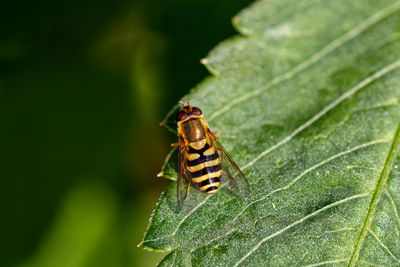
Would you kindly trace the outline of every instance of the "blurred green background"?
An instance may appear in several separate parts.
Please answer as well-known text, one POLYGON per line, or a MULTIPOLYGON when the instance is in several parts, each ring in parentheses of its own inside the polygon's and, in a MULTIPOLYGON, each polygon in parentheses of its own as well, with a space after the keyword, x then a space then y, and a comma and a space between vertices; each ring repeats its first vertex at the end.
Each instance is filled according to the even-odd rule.
POLYGON ((107 0, 69 1, 23 1, 2 1, 0 5, 0 57, 1 175, 0 266, 154 266, 164 255, 146 251, 135 246, 140 242, 152 210, 160 194, 169 182, 156 177, 175 136, 158 126, 164 115, 184 94, 209 74, 199 62, 217 43, 236 33, 230 23, 231 17, 252 1, 246 0, 224 0, 116 1, 107 0))

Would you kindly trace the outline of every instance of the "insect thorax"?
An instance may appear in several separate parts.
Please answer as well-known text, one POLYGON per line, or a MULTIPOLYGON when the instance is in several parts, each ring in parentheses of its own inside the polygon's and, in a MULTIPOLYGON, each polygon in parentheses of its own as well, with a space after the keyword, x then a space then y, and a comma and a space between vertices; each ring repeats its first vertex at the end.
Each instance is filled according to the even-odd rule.
POLYGON ((183 122, 182 123, 182 129, 184 137, 189 141, 189 143, 200 141, 206 138, 206 130, 202 121, 200 118, 192 118, 188 120, 183 122))

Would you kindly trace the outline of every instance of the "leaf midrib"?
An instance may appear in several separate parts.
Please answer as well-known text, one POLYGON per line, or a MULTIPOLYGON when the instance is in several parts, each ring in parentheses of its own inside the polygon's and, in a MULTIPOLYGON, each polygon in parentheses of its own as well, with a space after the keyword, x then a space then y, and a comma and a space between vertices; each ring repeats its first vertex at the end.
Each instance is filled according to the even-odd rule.
POLYGON ((366 237, 366 233, 370 227, 372 218, 375 213, 377 205, 388 181, 394 162, 397 156, 399 151, 400 139, 400 122, 393 138, 393 141, 389 151, 379 179, 374 190, 366 217, 354 250, 348 266, 355 266, 358 260, 359 256, 360 250, 366 237))

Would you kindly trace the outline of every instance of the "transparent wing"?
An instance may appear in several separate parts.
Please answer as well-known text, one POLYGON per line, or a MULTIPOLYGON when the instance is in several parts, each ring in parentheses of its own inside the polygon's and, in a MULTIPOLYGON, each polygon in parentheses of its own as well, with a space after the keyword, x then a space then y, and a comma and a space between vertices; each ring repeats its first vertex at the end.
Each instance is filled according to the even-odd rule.
POLYGON ((230 190, 234 193, 243 198, 247 198, 250 193, 249 185, 244 175, 240 169, 237 165, 229 155, 216 136, 209 130, 208 132, 214 145, 216 148, 221 158, 221 166, 223 170, 222 179, 222 184, 226 186, 230 190))
POLYGON ((184 141, 180 136, 179 140, 178 159, 178 166, 177 189, 177 197, 179 209, 184 215, 188 213, 197 206, 200 202, 206 198, 206 194, 199 191, 193 184, 190 177, 187 172, 186 161, 185 155, 186 149, 184 141))
POLYGON ((179 208, 181 208, 188 195, 190 182, 189 178, 187 175, 185 159, 184 153, 186 148, 184 144, 184 140, 180 137, 179 136, 179 141, 178 146, 179 144, 178 153, 178 166, 177 187, 177 197, 179 208))

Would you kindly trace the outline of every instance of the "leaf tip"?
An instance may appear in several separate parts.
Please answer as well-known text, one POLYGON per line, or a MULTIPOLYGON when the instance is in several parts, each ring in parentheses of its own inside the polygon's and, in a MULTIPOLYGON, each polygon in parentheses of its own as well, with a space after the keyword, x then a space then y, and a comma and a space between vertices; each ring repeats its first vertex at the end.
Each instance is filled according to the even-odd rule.
POLYGON ((204 65, 208 63, 208 59, 206 58, 204 58, 200 60, 200 63, 204 65))
POLYGON ((234 16, 234 18, 233 16, 231 20, 232 24, 233 25, 236 27, 238 25, 239 21, 239 20, 238 16, 234 16))

